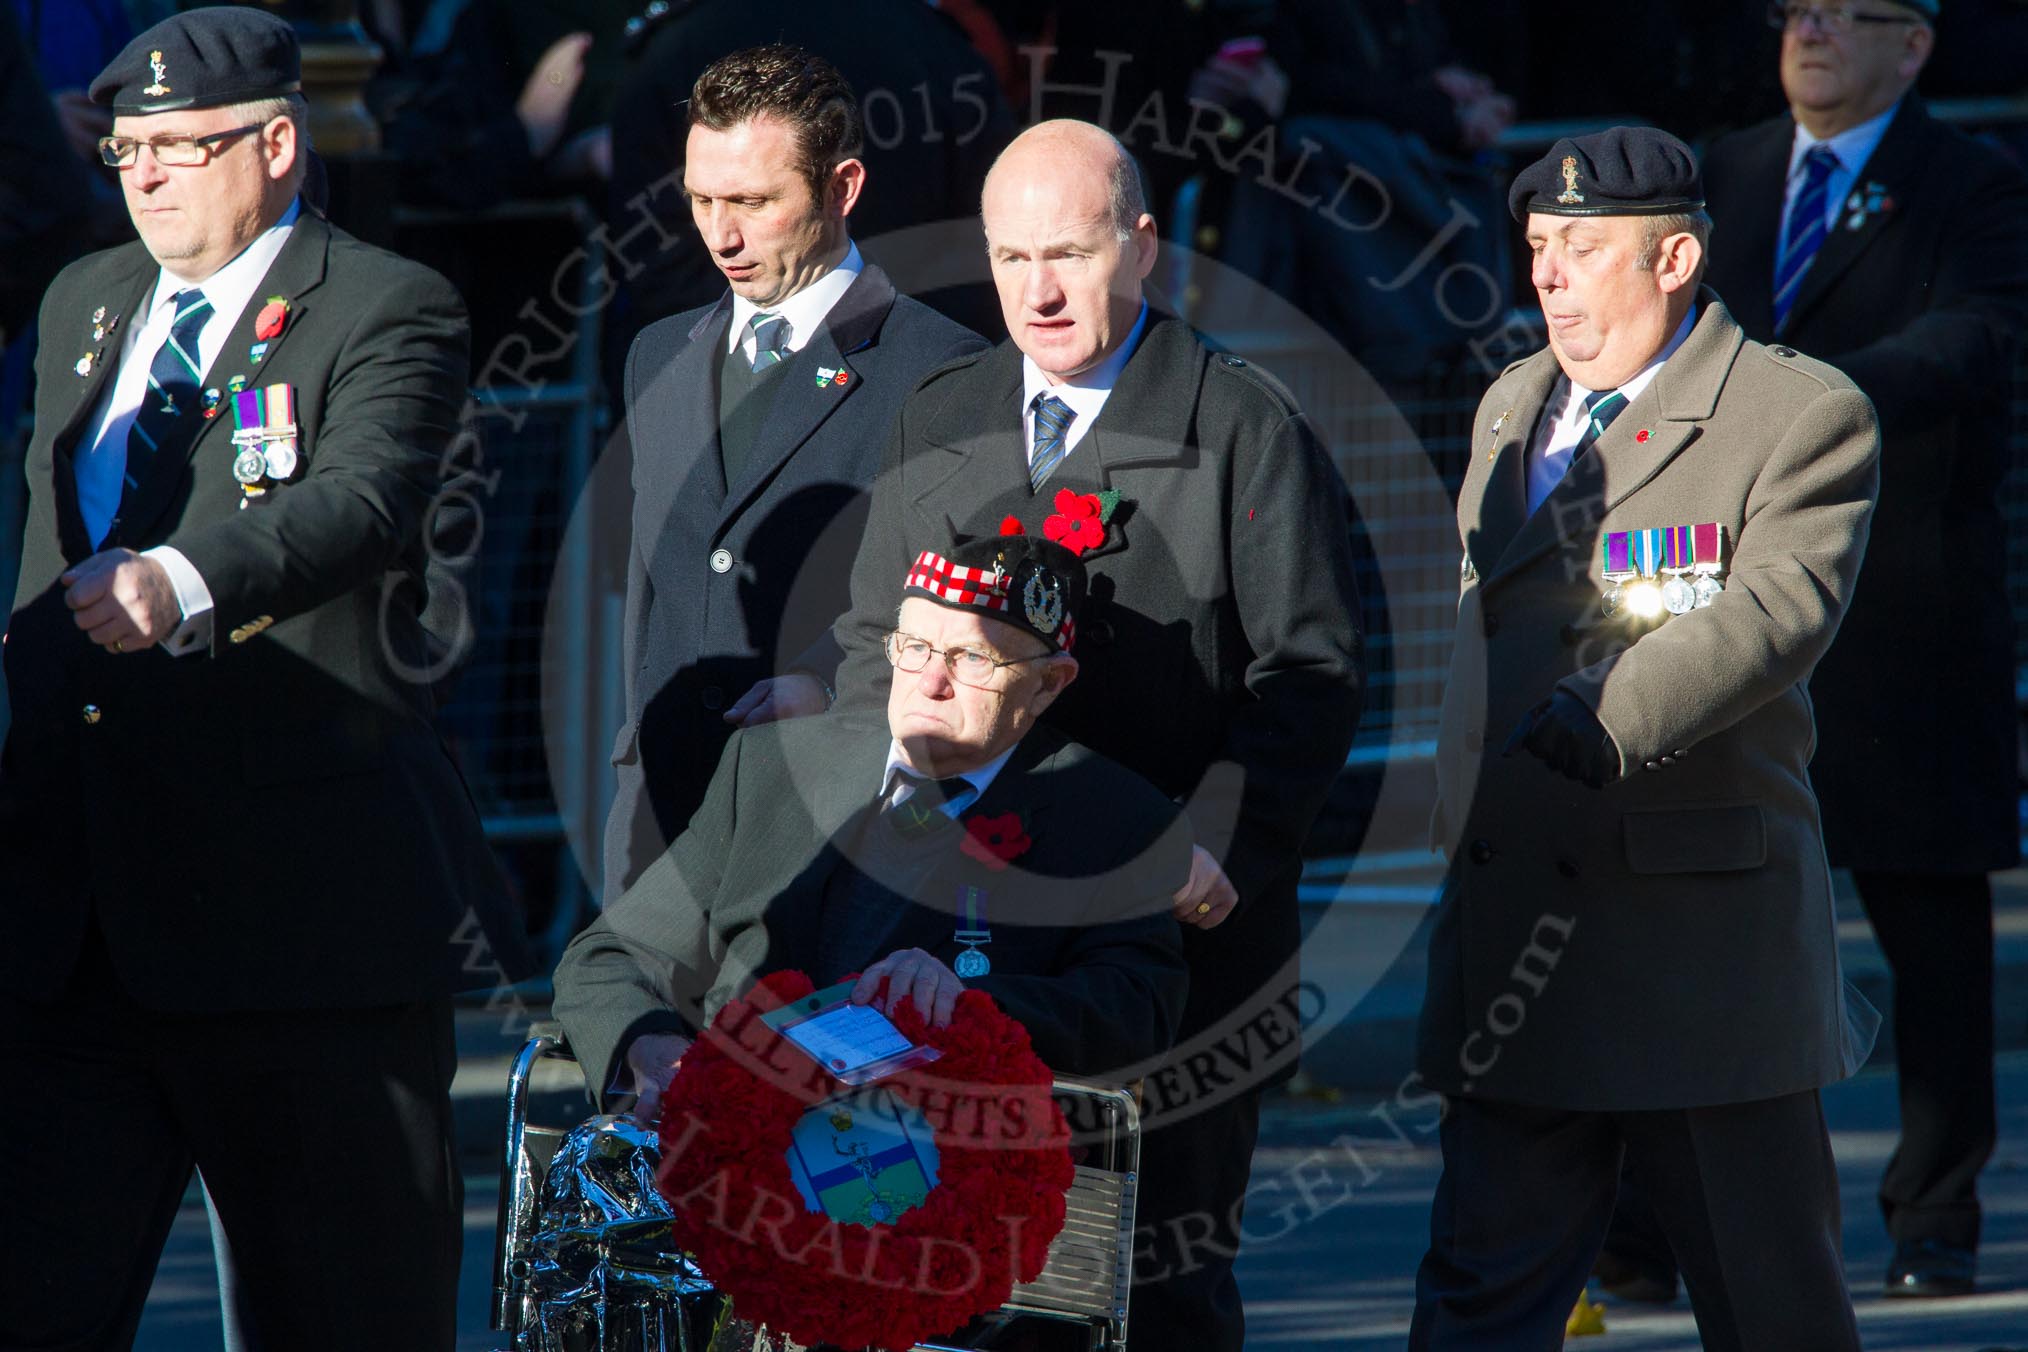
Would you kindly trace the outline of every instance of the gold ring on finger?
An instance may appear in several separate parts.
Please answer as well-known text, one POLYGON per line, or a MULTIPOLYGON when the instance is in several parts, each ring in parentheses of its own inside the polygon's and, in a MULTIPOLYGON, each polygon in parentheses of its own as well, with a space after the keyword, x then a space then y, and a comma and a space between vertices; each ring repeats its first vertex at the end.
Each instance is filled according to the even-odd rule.
POLYGON ((111 646, 113 653, 123 653, 123 639, 116 639, 111 646))
POLYGON ((1209 914, 1212 908, 1210 902, 1200 902, 1196 908, 1196 914, 1203 915, 1209 914))

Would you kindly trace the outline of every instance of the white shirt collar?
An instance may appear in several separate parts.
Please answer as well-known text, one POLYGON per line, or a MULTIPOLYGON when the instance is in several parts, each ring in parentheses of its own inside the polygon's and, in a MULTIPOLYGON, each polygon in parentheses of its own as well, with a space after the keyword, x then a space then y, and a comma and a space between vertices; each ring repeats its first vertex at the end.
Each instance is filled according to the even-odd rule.
POLYGON ((1810 149, 1820 144, 1827 145, 1837 157, 1841 172, 1855 177, 1862 172, 1900 107, 1899 101, 1885 111, 1866 121, 1828 138, 1816 138, 1799 121, 1795 125, 1788 179, 1792 183, 1803 170, 1804 159, 1810 149))
MULTIPOLYGON (((983 766, 954 777, 963 778, 974 789, 974 797, 961 802, 954 800, 946 809, 950 816, 956 817, 956 811, 972 805, 982 798, 993 781, 1012 755, 1015 748, 1011 747, 983 766)), ((897 774, 905 772, 918 778, 926 777, 908 761, 901 745, 897 739, 891 741, 889 753, 885 764, 880 792, 883 804, 894 793, 897 774)))
POLYGON ((789 326, 789 334, 784 347, 791 353, 802 350, 814 336, 830 311, 850 287, 863 269, 864 263, 856 244, 848 241, 848 251, 841 263, 787 299, 764 309, 734 292, 732 318, 727 339, 727 352, 752 344, 748 326, 754 315, 762 312, 784 316, 789 326))
POLYGON ((1078 416, 1068 439, 1073 445, 1094 421, 1144 334, 1148 321, 1149 309, 1144 299, 1136 319, 1124 342, 1101 363, 1058 384, 1053 384, 1030 357, 1023 356, 1024 389, 1023 410, 1031 409, 1037 395, 1046 391, 1064 400, 1078 416))
POLYGON ((227 331, 235 324, 289 238, 301 212, 301 198, 294 200, 278 221, 253 240, 239 255, 201 282, 187 282, 162 267, 150 305, 150 312, 167 303, 179 292, 194 287, 201 289, 212 310, 206 326, 222 320, 227 331))

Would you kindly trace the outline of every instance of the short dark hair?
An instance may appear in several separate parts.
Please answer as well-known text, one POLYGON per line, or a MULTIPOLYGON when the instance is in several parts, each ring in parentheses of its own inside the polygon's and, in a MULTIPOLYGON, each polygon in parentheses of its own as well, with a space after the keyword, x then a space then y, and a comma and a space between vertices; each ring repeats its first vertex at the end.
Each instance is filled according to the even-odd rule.
POLYGON ((841 162, 859 156, 863 147, 863 121, 855 92, 837 69, 821 57, 793 45, 773 44, 740 50, 716 60, 703 71, 693 87, 689 108, 689 124, 723 132, 761 115, 777 117, 791 128, 801 171, 820 201, 831 174, 841 162))

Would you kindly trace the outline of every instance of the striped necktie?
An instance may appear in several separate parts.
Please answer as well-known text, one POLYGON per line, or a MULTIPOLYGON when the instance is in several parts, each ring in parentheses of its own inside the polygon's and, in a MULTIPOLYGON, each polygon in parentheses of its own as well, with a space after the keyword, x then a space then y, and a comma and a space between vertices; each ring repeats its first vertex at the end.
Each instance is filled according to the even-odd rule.
POLYGON ((785 359, 786 353, 784 349, 789 337, 789 323, 783 315, 762 312, 755 315, 750 321, 750 328, 755 344, 752 369, 757 372, 785 359))
POLYGON ((1586 426, 1571 454, 1570 464, 1574 466, 1581 460, 1628 404, 1626 397, 1618 390, 1594 392, 1586 397, 1585 402, 1588 416, 1586 426))
POLYGON ((1031 491, 1036 492, 1068 452, 1066 434, 1077 413, 1066 403, 1052 394, 1043 393, 1037 396, 1032 406, 1034 419, 1033 440, 1029 460, 1031 491))
POLYGON ((901 770, 897 774, 897 789, 902 783, 911 786, 910 795, 898 802, 890 801, 880 815, 898 835, 907 840, 919 839, 949 822, 951 816, 943 809, 949 804, 974 790, 970 781, 961 776, 938 779, 928 779, 901 770))
POLYGON ((199 392, 202 371, 199 354, 199 335, 213 308, 200 288, 189 288, 173 295, 174 316, 168 337, 157 351, 149 368, 147 393, 131 427, 127 447, 121 510, 159 459, 178 454, 201 422, 199 392))
POLYGON ((1827 234, 1826 205, 1829 179, 1841 162, 1828 145, 1813 146, 1805 155, 1805 179, 1790 214, 1774 276, 1773 313, 1775 329, 1778 333, 1784 325, 1800 289, 1800 283, 1827 234))

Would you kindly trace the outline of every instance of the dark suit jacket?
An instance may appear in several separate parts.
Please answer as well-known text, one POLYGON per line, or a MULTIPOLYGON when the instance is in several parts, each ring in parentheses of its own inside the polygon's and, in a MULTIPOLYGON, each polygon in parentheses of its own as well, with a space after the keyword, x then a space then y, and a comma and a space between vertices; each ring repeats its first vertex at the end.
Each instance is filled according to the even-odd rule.
POLYGON ((1212 354, 1183 322, 1153 316, 1095 425, 1036 495, 1030 493, 1021 419, 1022 357, 1011 342, 933 374, 903 408, 852 577, 852 609, 835 630, 846 656, 838 679, 841 702, 881 695, 889 677, 880 637, 891 628, 907 566, 920 550, 996 533, 1007 514, 1040 533, 1058 489, 1117 490, 1123 499, 1102 546, 1085 553, 1091 597, 1078 621, 1079 679, 1045 716, 1066 735, 1118 760, 1188 806, 1198 841, 1220 857, 1242 900, 1219 929, 1185 929, 1193 987, 1186 1035, 1268 987, 1299 947, 1296 895, 1302 842, 1347 754, 1360 714, 1361 644, 1345 494, 1311 427, 1282 387, 1238 357, 1212 354))
POLYGON ((1820 735, 1813 769, 1832 863, 1881 870, 1973 872, 2011 867, 2018 854, 2012 619, 2006 589, 2006 537, 1996 495, 2006 472, 2012 363, 2028 314, 2028 181, 1999 155, 1930 117, 1912 95, 1898 112, 1854 187, 1880 186, 1885 200, 1854 229, 1844 209, 1803 280, 1785 329, 1773 337, 1770 292, 1793 130, 1786 115, 1716 143, 1707 157, 1704 180, 1716 230, 1708 279, 1752 338, 1788 344, 1845 372, 1876 404, 1883 436, 1879 501, 1860 584, 1836 641, 1810 681, 1820 735))
MULTIPOLYGON (((983 888, 991 972, 968 982, 1026 1025, 1038 1054, 1057 1071, 1119 1080, 1168 1047, 1181 1012, 1187 980, 1168 899, 1188 874, 1189 837, 1174 809, 1137 776, 1044 728, 1030 731, 966 818, 1017 813, 1032 845, 1005 870, 989 870, 957 847, 962 831, 954 823, 925 880, 904 890, 914 901, 865 933, 858 970, 901 948, 919 947, 950 965, 962 948, 953 938, 958 887, 983 888)), ((650 1030, 693 1033, 763 974, 789 969, 816 974, 824 893, 879 792, 891 739, 884 717, 845 715, 773 724, 734 735, 691 827, 566 952, 556 974, 555 1005, 595 1097, 602 1096, 632 1039, 650 1030)))
POLYGON ((355 241, 306 209, 203 383, 222 390, 231 375, 294 386, 304 470, 244 510, 232 473, 231 414, 206 421, 185 455, 160 457, 103 547, 178 547, 205 580, 215 600, 213 649, 173 659, 160 648, 114 656, 92 645, 71 621, 58 575, 94 552, 77 511, 73 457, 114 371, 125 325, 138 322, 159 270, 139 243, 85 258, 58 276, 44 301, 23 563, 4 653, 14 718, 0 767, 1 985, 22 997, 49 998, 62 988, 94 914, 126 990, 149 1008, 226 1010, 361 1006, 406 1001, 446 989, 469 959, 480 982, 527 964, 472 803, 434 728, 428 690, 403 674, 425 665, 424 641, 412 604, 424 565, 418 536, 461 405, 468 342, 461 300, 436 274, 355 241), (258 365, 248 359, 260 299, 272 294, 290 299, 288 324, 258 365), (94 344, 91 317, 103 305, 123 328, 94 344), (89 378, 72 366, 88 350, 102 350, 89 378))
POLYGON ((726 484, 719 448, 716 364, 725 347, 732 309, 730 292, 709 308, 662 321, 645 330, 628 356, 625 383, 633 494, 624 642, 625 722, 613 751, 619 788, 606 833, 606 896, 615 898, 680 832, 699 802, 730 730, 721 713, 760 679, 778 674, 777 656, 798 653, 846 607, 848 572, 885 437, 902 400, 922 375, 941 362, 984 346, 975 335, 894 291, 882 270, 869 264, 828 314, 823 329, 778 369, 768 390, 769 408, 738 482, 726 484), (848 373, 846 383, 817 384, 820 368, 848 373))

